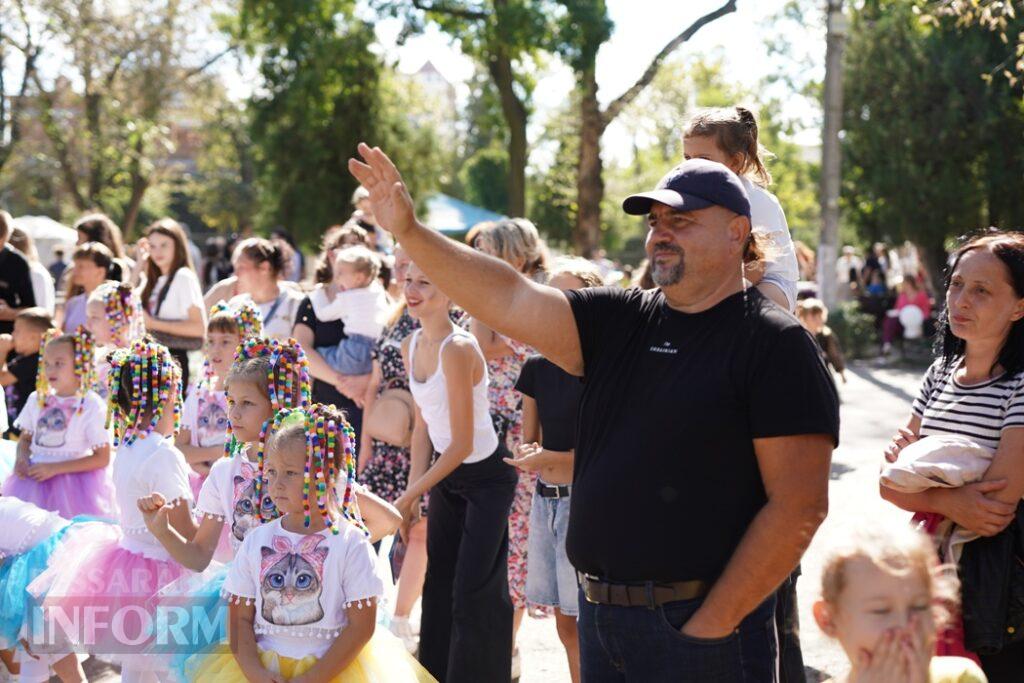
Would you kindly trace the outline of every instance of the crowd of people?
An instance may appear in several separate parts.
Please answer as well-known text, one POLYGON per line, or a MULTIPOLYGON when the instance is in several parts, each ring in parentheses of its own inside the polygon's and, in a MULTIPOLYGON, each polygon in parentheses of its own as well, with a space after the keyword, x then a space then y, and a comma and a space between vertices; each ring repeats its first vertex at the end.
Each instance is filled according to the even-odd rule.
MULTIPOLYGON (((845 381, 845 365, 822 302, 798 294, 808 256, 791 239, 782 206, 771 192, 752 111, 734 107, 700 112, 682 130, 685 158, 652 189, 625 198, 623 211, 647 218, 647 263, 631 286, 606 285, 623 274, 606 262, 551 256, 534 224, 518 217, 476 225, 461 244, 420 225, 399 172, 382 150, 362 145, 348 168, 360 183, 350 220, 326 230, 314 269, 284 233, 227 243, 215 239, 198 258, 184 227, 167 217, 150 224, 129 254, 115 222, 101 213, 83 216, 71 260, 37 268, 9 215, 0 212, 0 380, 7 392, 1 425, 18 445, 0 502, 0 661, 23 681, 84 681, 84 653, 118 663, 123 681, 508 681, 519 677, 517 634, 527 611, 552 613, 573 681, 804 681, 796 591, 802 556, 827 512, 830 460, 840 436, 836 375, 845 381), (210 628, 166 629, 174 607, 210 628), (110 618, 73 623, 67 616, 83 606, 110 618), (389 580, 398 582, 392 605, 380 603, 389 580)), ((965 242, 952 258, 939 327, 943 353, 927 372, 912 414, 884 455, 881 497, 910 512, 921 528, 875 530, 844 541, 825 565, 814 620, 850 657, 849 681, 1024 681, 1018 505, 1024 492, 1024 443, 1024 234, 993 231, 965 242)), ((907 307, 932 309, 913 275, 905 274, 890 334, 908 333, 907 307)), ((869 264, 850 261, 846 282, 854 296, 887 272, 884 248, 869 264)))

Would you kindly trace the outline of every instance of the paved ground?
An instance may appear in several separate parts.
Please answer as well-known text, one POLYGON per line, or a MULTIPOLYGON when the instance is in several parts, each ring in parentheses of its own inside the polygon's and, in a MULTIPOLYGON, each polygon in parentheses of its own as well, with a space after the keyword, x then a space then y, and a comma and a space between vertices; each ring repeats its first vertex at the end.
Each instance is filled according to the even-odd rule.
MULTIPOLYGON (((844 659, 838 648, 817 630, 810 613, 810 606, 816 596, 822 561, 830 543, 845 537, 859 525, 898 524, 906 520, 906 515, 885 504, 877 495, 877 471, 882 449, 893 432, 908 417, 910 404, 924 369, 882 368, 868 364, 855 366, 848 373, 848 384, 840 388, 843 401, 841 445, 833 457, 830 514, 819 531, 803 561, 803 577, 799 583, 800 617, 803 628, 801 637, 808 671, 808 682, 844 673, 844 659)), ((551 619, 527 618, 521 631, 522 673, 520 683, 555 683, 569 680, 567 665, 551 619)), ((119 680, 117 674, 105 668, 90 668, 89 680, 109 683, 119 680)))

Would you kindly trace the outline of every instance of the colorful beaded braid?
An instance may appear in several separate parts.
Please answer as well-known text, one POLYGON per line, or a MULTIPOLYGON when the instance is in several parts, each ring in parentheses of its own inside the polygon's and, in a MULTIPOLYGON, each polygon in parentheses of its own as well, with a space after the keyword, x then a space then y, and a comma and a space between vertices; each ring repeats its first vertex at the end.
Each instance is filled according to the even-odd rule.
POLYGON ((355 525, 368 537, 369 532, 361 517, 355 495, 356 465, 354 452, 355 432, 342 413, 333 406, 316 403, 305 409, 283 409, 275 415, 272 427, 274 433, 284 427, 301 421, 305 435, 307 456, 304 468, 303 497, 304 525, 309 528, 314 503, 325 524, 335 535, 340 531, 334 517, 334 510, 339 510, 343 517, 355 525), (338 495, 339 473, 336 464, 339 444, 345 483, 343 496, 338 495))
MULTIPOLYGON (((258 337, 244 340, 236 350, 235 363, 261 357, 269 358, 269 369, 267 379, 267 390, 274 413, 284 408, 308 407, 311 400, 311 383, 308 361, 300 344, 294 338, 283 341, 258 337)), ((268 420, 261 426, 257 451, 257 468, 256 491, 257 499, 261 501, 266 435, 272 420, 268 420)), ((238 451, 237 441, 232 432, 229 420, 228 439, 225 445, 225 456, 238 451)))
POLYGON ((93 293, 103 301, 106 318, 110 321, 111 333, 115 339, 121 339, 121 333, 126 332, 124 340, 128 342, 141 337, 144 333, 144 319, 139 298, 134 289, 127 283, 104 282, 93 293))
MULTIPOLYGON (((233 307, 224 301, 219 302, 210 308, 209 318, 224 312, 233 312, 238 329, 238 334, 243 341, 251 337, 259 337, 262 333, 262 318, 259 311, 251 300, 245 299, 238 305, 233 307)), ((208 386, 213 377, 213 371, 207 358, 204 362, 201 382, 208 386)))
MULTIPOLYGON (((95 347, 92 336, 84 327, 80 326, 70 335, 73 352, 74 373, 78 384, 76 396, 80 399, 76 412, 81 413, 83 409, 85 396, 93 387, 95 380, 95 368, 93 360, 95 347)), ((46 375, 44 362, 40 362, 37 372, 36 383, 37 397, 40 407, 43 407, 50 392, 50 388, 46 375)), ((64 335, 57 329, 51 329, 44 333, 41 348, 45 348, 48 344, 64 335)))
POLYGON ((123 443, 130 446, 137 438, 148 436, 156 427, 169 403, 173 406, 175 431, 180 427, 181 397, 181 371, 166 347, 151 341, 136 341, 127 349, 118 349, 108 357, 111 366, 107 421, 106 426, 114 428, 114 446, 123 443), (130 382, 131 408, 126 412, 119 407, 117 399, 121 386, 121 376, 125 366, 129 369, 131 377, 130 382), (144 422, 147 411, 151 412, 148 423, 144 422), (148 406, 150 399, 154 404, 148 406))

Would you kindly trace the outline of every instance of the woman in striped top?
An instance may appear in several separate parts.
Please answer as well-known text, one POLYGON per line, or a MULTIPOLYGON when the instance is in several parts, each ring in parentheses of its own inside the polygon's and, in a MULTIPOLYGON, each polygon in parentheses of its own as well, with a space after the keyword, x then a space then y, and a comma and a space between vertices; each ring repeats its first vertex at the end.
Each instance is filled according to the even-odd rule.
MULTIPOLYGON (((993 461, 981 482, 951 489, 935 488, 913 495, 882 487, 881 497, 908 511, 941 515, 984 537, 997 535, 1014 520, 1017 507, 1024 495, 1024 321, 1024 233, 991 230, 964 243, 954 255, 946 291, 946 308, 941 323, 942 355, 929 367, 907 425, 900 430, 884 454, 891 463, 905 446, 922 437, 939 434, 962 434, 995 451, 993 461)), ((1024 680, 1024 646, 1018 643, 991 657, 980 658, 989 680, 1024 680)))

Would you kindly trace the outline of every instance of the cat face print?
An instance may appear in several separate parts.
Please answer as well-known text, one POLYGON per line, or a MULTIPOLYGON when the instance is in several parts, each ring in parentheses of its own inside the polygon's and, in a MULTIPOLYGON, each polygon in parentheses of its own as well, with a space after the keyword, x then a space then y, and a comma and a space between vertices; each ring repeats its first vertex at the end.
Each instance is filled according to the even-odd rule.
POLYGON ((198 401, 197 418, 197 433, 198 445, 202 447, 220 445, 225 441, 228 424, 226 409, 221 403, 215 400, 208 400, 201 396, 198 401))
POLYGON ((274 519, 277 515, 277 511, 268 493, 264 494, 261 502, 257 498, 256 491, 257 469, 247 462, 242 461, 241 474, 233 477, 234 497, 231 531, 235 539, 240 542, 250 530, 261 524, 260 512, 262 507, 263 519, 274 519))
POLYGON ((272 547, 261 546, 260 590, 262 599, 261 616, 269 623, 281 626, 294 626, 314 623, 324 618, 324 612, 320 599, 323 587, 323 568, 330 549, 326 547, 316 547, 325 539, 317 533, 303 538, 294 545, 284 536, 273 536, 272 547))
POLYGON ((49 405, 43 408, 36 422, 36 429, 34 435, 34 441, 35 445, 47 448, 59 448, 65 445, 67 429, 69 422, 69 413, 65 412, 60 405, 49 405))

